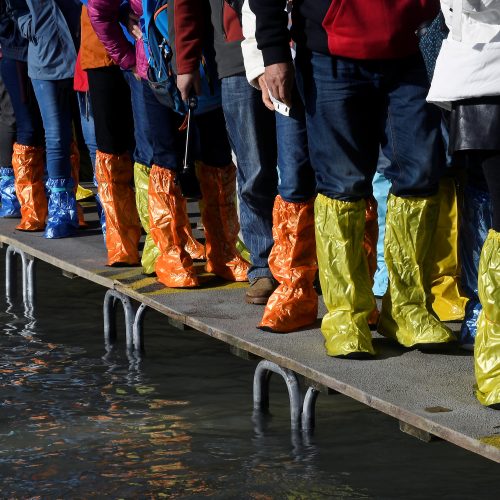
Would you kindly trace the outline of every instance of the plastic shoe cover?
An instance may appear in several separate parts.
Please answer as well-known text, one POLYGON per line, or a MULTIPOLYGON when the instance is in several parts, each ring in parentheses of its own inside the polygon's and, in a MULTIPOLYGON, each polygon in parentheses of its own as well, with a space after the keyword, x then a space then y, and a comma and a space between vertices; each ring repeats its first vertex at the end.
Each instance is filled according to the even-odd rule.
POLYGON ((50 239, 55 239, 75 236, 79 226, 74 185, 73 179, 69 178, 55 179, 49 178, 47 182, 47 188, 49 192, 48 213, 47 224, 45 230, 44 237, 50 239))
POLYGON ((374 277, 373 293, 378 297, 382 297, 388 289, 388 278, 384 255, 384 245, 385 227, 387 207, 387 200, 389 192, 392 183, 381 174, 377 172, 374 177, 373 184, 373 193, 378 205, 377 211, 378 213, 378 223, 379 235, 377 245, 377 268, 374 277))
POLYGON ((477 334, 474 351, 475 371, 477 386, 476 396, 482 404, 488 406, 500 403, 500 233, 490 230, 481 253, 478 278, 479 286, 479 297, 483 308, 480 314, 477 329, 477 334))
POLYGON ((20 218, 21 214, 20 205, 16 195, 14 171, 12 167, 0 167, 0 194, 1 198, 0 217, 5 218, 20 218))
MULTIPOLYGON (((369 273, 372 282, 377 269, 377 253, 378 231, 378 226, 377 203, 374 197, 366 198, 365 220, 364 247, 367 258, 369 273)), ((368 319, 369 327, 374 327, 377 325, 379 317, 379 312, 376 305, 368 319)))
POLYGON ((395 339, 402 345, 409 347, 420 344, 440 344, 456 340, 451 331, 436 318, 429 305, 430 277, 430 247, 437 222, 439 203, 437 196, 425 198, 401 198, 390 194, 388 201, 388 206, 385 242, 385 256, 389 277, 389 290, 384 296, 378 330, 382 335, 395 339))
POLYGON ((148 207, 148 194, 150 170, 148 166, 135 162, 134 165, 134 175, 135 197, 137 210, 142 227, 146 233, 146 237, 141 258, 141 263, 144 274, 153 274, 156 260, 159 254, 159 251, 150 235, 150 231, 148 207))
POLYGON ((318 267, 316 256, 314 226, 314 200, 302 203, 292 203, 284 201, 280 195, 276 197, 273 212, 273 232, 274 244, 269 257, 269 267, 279 285, 269 298, 259 328, 279 332, 289 332, 314 323, 318 314, 318 297, 313 285, 318 267))
POLYGON ((250 252, 242 240, 238 237, 236 244, 236 247, 241 256, 249 263, 251 264, 250 253, 250 252))
POLYGON ((93 197, 94 195, 93 191, 90 189, 85 188, 78 184, 76 192, 76 197, 77 201, 79 201, 87 199, 93 197))
POLYGON ((440 206, 437 226, 431 246, 432 250, 431 291, 433 300, 432 305, 434 311, 441 321, 454 321, 464 319, 467 298, 461 295, 459 288, 458 235, 458 217, 457 196, 454 178, 446 178, 441 181, 438 195, 440 206))
POLYGON ((459 343, 465 348, 472 351, 476 334, 478 317, 482 308, 478 296, 478 271, 480 255, 489 230, 492 225, 492 214, 489 193, 467 186, 464 191, 464 200, 461 208, 460 231, 459 235, 461 270, 461 284, 464 291, 469 300, 465 309, 465 318, 459 336, 459 343))
POLYGON ((207 272, 211 272, 229 281, 247 281, 247 272, 250 266, 241 256, 238 251, 236 245, 240 228, 236 206, 236 167, 232 164, 222 168, 211 167, 204 164, 198 164, 197 171, 199 178, 202 195, 200 203, 203 224, 205 228, 207 262, 206 267, 207 272))
POLYGON ((179 186, 175 182, 175 173, 168 169, 153 165, 150 175, 148 203, 151 235, 160 252, 155 265, 155 271, 159 281, 168 287, 177 288, 196 287, 199 283, 189 255, 185 249, 186 239, 185 225, 189 223, 185 206, 185 201, 181 194, 179 186))
POLYGON ((138 245, 141 234, 141 230, 135 202, 135 198, 131 183, 133 172, 133 166, 128 154, 114 155, 96 151, 96 178, 98 182, 98 191, 101 204, 105 214, 106 224, 106 244, 108 255, 108 265, 124 264, 129 265, 137 265, 139 261, 138 245))
MULTIPOLYGON (((80 160, 80 153, 76 142, 71 142, 71 152, 70 156, 71 168, 71 173, 74 183, 74 191, 76 199, 78 199, 77 195, 79 186, 80 160)), ((84 228, 89 226, 85 221, 83 208, 77 201, 77 213, 78 215, 79 227, 84 228)))
POLYGON ((44 172, 44 153, 43 148, 22 145, 15 143, 13 149, 12 165, 15 177, 16 194, 21 206, 21 221, 16 228, 20 230, 29 231, 40 231, 44 229, 48 210, 47 197, 45 193, 44 172))
POLYGON ((365 200, 354 202, 347 202, 331 199, 319 193, 315 202, 315 224, 317 253, 320 279, 324 301, 328 311, 322 321, 321 329, 324 337, 327 354, 331 356, 345 356, 354 353, 364 353, 375 354, 372 344, 372 336, 368 326, 368 318, 375 306, 375 302, 371 287, 367 261, 363 246, 366 204, 365 200))

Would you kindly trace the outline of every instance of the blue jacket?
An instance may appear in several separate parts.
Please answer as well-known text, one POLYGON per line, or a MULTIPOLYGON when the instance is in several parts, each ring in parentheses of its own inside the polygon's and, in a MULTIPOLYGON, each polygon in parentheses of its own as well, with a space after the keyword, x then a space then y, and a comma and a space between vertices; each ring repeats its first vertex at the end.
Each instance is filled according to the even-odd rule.
POLYGON ((77 42, 79 35, 80 25, 81 3, 77 0, 6 0, 17 22, 22 35, 28 39, 28 73, 31 79, 50 80, 57 80, 73 78, 77 52, 77 42))
POLYGON ((28 44, 27 40, 23 38, 17 26, 17 24, 12 18, 5 2, 0 1, 0 41, 3 57, 6 58, 26 62, 27 60, 28 44))

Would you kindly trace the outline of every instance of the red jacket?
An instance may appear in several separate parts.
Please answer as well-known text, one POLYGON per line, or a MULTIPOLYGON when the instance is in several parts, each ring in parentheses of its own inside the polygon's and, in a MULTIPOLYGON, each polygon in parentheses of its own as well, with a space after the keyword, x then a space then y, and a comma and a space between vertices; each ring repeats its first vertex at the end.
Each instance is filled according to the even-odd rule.
MULTIPOLYGON (((408 56, 418 50, 418 40, 415 32, 421 24, 437 15, 440 7, 439 0, 294 0, 293 23, 292 34, 298 45, 306 45, 310 50, 349 58, 365 60, 374 59, 390 59, 408 56)), ((257 17, 257 26, 256 35, 259 48, 263 51, 265 65, 289 59, 289 34, 285 24, 286 19, 283 13, 284 0, 250 0, 250 5, 257 17)))

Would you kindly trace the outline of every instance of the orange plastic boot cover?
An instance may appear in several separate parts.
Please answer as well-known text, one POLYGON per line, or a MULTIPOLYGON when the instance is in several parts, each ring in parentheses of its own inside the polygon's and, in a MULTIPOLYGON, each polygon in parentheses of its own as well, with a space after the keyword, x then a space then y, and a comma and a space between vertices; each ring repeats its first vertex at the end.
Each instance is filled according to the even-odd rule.
MULTIPOLYGON (((76 142, 71 142, 71 152, 70 156, 71 168, 71 173, 75 186, 74 188, 75 196, 77 191, 79 182, 80 162, 80 153, 76 142)), ((77 212, 79 227, 83 228, 88 226, 84 218, 84 213, 83 208, 79 202, 77 202, 77 212)))
POLYGON ((43 179, 44 171, 44 152, 43 148, 31 146, 27 146, 15 143, 13 149, 12 163, 15 179, 16 194, 21 206, 21 222, 18 224, 17 229, 27 231, 40 231, 44 229, 48 211, 48 206, 43 179))
MULTIPOLYGON (((205 259, 205 249, 204 245, 197 240, 193 235, 191 225, 188 218, 188 222, 185 227, 186 236, 186 240, 185 249, 190 256, 192 260, 201 260, 205 259)), ((184 202, 184 210, 187 215, 187 203, 185 198, 183 198, 184 202)))
POLYGON ((233 163, 223 168, 213 167, 201 164, 197 170, 203 199, 200 203, 203 223, 205 228, 206 242, 206 253, 207 259, 206 270, 215 274, 229 281, 247 281, 247 272, 250 266, 239 253, 236 246, 239 230, 239 225, 236 204, 236 168, 233 163))
POLYGON ((318 310, 318 297, 314 289, 313 284, 318 267, 317 263, 314 224, 314 200, 302 203, 292 203, 284 201, 281 196, 277 196, 273 210, 273 232, 274 244, 269 257, 269 265, 274 277, 280 284, 270 297, 266 306, 259 328, 276 332, 285 333, 312 324, 317 320, 318 310))
POLYGON ((135 202, 135 196, 131 184, 133 173, 133 167, 132 162, 128 154, 114 155, 97 151, 96 158, 96 177, 98 184, 98 192, 106 219, 106 244, 108 255, 108 265, 121 264, 138 265, 139 261, 138 246, 141 234, 141 228, 135 202))
POLYGON ((196 287, 199 283, 190 256, 185 248, 187 239, 186 232, 186 227, 189 223, 186 208, 186 203, 175 181, 175 173, 168 169, 153 165, 150 174, 148 196, 148 207, 150 222, 150 233, 160 253, 155 265, 155 271, 160 282, 169 287, 175 288, 196 287))

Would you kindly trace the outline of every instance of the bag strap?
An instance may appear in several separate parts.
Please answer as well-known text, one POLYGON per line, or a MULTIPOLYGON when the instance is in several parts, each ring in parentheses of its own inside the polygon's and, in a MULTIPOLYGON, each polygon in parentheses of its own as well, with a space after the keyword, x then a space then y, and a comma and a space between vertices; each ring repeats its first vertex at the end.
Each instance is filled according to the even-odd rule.
POLYGON ((462 41, 462 20, 463 4, 463 0, 453 0, 452 9, 453 7, 452 18, 452 36, 453 40, 458 41, 462 41))

